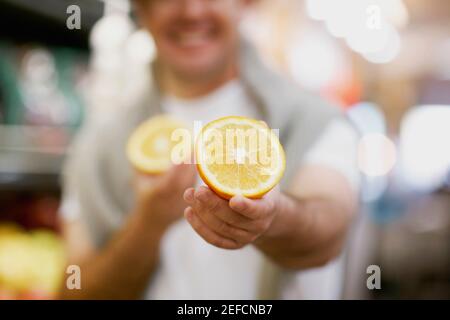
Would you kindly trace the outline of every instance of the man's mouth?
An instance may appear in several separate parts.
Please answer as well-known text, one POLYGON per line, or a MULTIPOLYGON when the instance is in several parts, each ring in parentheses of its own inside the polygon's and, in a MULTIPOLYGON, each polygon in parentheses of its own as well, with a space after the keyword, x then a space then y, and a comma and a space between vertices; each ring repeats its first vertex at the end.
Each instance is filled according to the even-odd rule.
POLYGON ((187 30, 181 30, 171 33, 171 39, 179 46, 185 48, 195 48, 203 46, 209 43, 213 38, 215 33, 211 27, 206 29, 194 30, 185 31, 187 30))

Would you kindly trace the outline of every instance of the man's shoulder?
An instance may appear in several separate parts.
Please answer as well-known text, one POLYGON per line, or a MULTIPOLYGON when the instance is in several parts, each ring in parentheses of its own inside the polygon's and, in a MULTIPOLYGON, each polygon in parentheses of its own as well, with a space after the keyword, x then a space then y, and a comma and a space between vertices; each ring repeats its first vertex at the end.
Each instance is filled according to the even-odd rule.
POLYGON ((247 50, 245 62, 243 65, 242 75, 244 82, 250 89, 262 102, 268 110, 269 116, 279 120, 284 123, 290 119, 303 118, 316 115, 320 115, 325 118, 334 116, 340 114, 340 109, 331 102, 323 98, 318 94, 304 88, 288 76, 283 74, 266 63, 251 48, 247 50))

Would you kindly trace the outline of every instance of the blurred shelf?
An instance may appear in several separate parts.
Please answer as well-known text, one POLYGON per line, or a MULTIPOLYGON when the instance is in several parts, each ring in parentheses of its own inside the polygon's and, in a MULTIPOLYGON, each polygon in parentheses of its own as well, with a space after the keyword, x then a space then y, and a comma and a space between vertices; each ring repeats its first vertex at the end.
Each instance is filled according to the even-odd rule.
POLYGON ((96 21, 102 16, 104 8, 104 2, 96 0, 42 0, 38 1, 32 0, 2 0, 0 3, 0 38, 5 38, 13 41, 28 42, 39 42, 54 45, 59 45, 83 48, 87 49, 89 33, 96 21), (78 5, 82 13, 81 24, 81 30, 69 30, 66 26, 66 19, 70 16, 65 12, 70 5, 78 5))
POLYGON ((72 136, 68 128, 53 127, 13 126, 5 126, 0 125, 0 190, 59 190, 59 179, 66 152, 72 136))
POLYGON ((60 178, 59 174, 42 174, 20 173, 8 173, 0 172, 0 191, 42 191, 59 192, 60 188, 60 178))

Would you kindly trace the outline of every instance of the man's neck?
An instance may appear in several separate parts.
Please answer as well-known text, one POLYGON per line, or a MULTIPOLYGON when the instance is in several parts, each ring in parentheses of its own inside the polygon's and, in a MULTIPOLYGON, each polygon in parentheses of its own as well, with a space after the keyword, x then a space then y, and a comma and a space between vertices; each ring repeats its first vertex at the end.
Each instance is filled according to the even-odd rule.
POLYGON ((166 94, 172 95, 179 98, 192 99, 204 96, 217 89, 233 79, 237 78, 237 68, 230 66, 224 70, 208 76, 198 77, 196 78, 184 77, 173 72, 163 67, 160 69, 159 80, 162 91, 166 94))

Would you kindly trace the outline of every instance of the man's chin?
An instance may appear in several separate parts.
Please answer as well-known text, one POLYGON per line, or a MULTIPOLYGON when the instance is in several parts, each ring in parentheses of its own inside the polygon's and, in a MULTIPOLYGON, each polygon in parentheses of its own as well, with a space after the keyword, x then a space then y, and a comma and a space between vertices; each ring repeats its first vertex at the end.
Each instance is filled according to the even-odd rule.
POLYGON ((174 71, 181 77, 188 80, 188 79, 197 80, 195 79, 202 80, 202 78, 207 78, 216 72, 218 68, 218 64, 213 62, 209 63, 205 63, 208 62, 204 60, 202 61, 190 61, 186 63, 182 63, 175 66, 173 66, 174 71))

